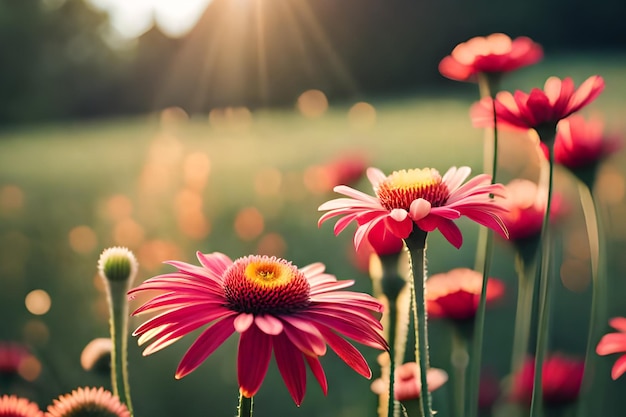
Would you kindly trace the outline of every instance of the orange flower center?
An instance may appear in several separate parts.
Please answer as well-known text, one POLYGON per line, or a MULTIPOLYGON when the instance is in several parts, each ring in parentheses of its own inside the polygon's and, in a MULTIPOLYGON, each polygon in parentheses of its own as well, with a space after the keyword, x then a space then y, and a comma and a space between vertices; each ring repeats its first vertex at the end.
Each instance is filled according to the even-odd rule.
POLYGON ((403 209, 408 211, 412 202, 418 198, 422 198, 430 202, 432 206, 436 207, 445 204, 449 196, 449 190, 446 184, 442 183, 442 178, 437 170, 430 168, 416 169, 395 171, 375 187, 375 192, 383 207, 388 210, 397 209, 403 209))
POLYGON ((228 301, 228 307, 236 311, 255 314, 272 313, 290 313, 301 310, 309 305, 310 285, 304 274, 289 262, 279 258, 264 256, 248 256, 237 260, 225 273, 224 286, 225 295, 228 301))

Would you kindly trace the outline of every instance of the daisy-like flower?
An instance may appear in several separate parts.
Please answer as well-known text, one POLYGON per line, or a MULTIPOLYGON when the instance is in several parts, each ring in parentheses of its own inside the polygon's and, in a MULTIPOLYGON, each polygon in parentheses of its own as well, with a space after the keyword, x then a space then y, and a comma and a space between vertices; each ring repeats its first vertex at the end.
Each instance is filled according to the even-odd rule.
MULTIPOLYGON (((420 372, 419 365, 415 362, 407 362, 396 368, 394 382, 394 396, 397 401, 405 401, 419 398, 421 393, 420 372)), ((448 375, 444 370, 436 368, 429 368, 427 373, 428 385, 428 390, 432 392, 444 385, 448 379, 448 375)), ((387 392, 389 383, 386 379, 378 378, 372 382, 370 387, 373 393, 380 395, 387 392)))
POLYGON ((602 160, 620 149, 622 144, 621 138, 616 135, 608 135, 604 133, 604 124, 602 120, 597 117, 586 120, 582 115, 573 115, 561 121, 558 125, 557 134, 554 146, 554 154, 555 162, 564 166, 574 172, 583 169, 596 167, 602 160))
POLYGON ((76 416, 87 417, 130 417, 130 413, 126 406, 120 402, 118 398, 108 391, 103 388, 92 388, 87 387, 74 390, 69 394, 62 395, 53 401, 53 404, 49 405, 44 417, 72 417, 76 416))
MULTIPOLYGON (((475 317, 482 288, 483 274, 467 268, 455 268, 445 273, 433 274, 426 282, 426 294, 427 310, 430 317, 445 318, 456 321, 465 321, 475 317)), ((504 283, 498 279, 490 278, 487 283, 487 301, 488 305, 502 298, 504 294, 504 283)))
MULTIPOLYGON (((555 128, 558 122, 578 111, 596 99, 603 90, 605 85, 603 78, 597 74, 588 78, 576 89, 573 80, 568 77, 562 80, 556 77, 551 77, 546 80, 543 90, 536 88, 532 89, 530 93, 526 93, 519 90, 513 94, 507 91, 498 92, 495 99, 495 108, 498 127, 514 129, 532 129, 555 128)), ((472 106, 470 112, 474 127, 493 127, 493 98, 485 97, 472 106)))
MULTIPOLYGON (((543 364, 542 379, 542 386, 543 402, 548 405, 558 405, 570 403, 577 399, 580 391, 584 372, 584 361, 561 354, 555 353, 547 357, 543 364)), ((522 404, 530 405, 532 397, 535 367, 535 362, 533 358, 527 358, 518 374, 514 377, 512 391, 511 395, 513 400, 522 404)))
POLYGON ((344 230, 353 220, 359 224, 354 237, 355 248, 359 248, 364 238, 377 240, 375 236, 371 237, 379 223, 384 222, 386 229, 399 239, 406 239, 416 226, 426 232, 438 229, 451 244, 457 248, 461 247, 463 241, 461 232, 454 220, 465 216, 478 223, 495 230, 506 238, 507 232, 500 217, 505 210, 502 205, 494 200, 490 195, 504 197, 505 188, 500 184, 491 184, 491 176, 484 174, 478 175, 463 185, 471 171, 469 167, 452 167, 442 177, 437 170, 430 168, 395 171, 388 176, 376 168, 368 168, 367 175, 377 196, 371 196, 344 185, 335 186, 334 191, 349 197, 331 200, 321 205, 318 210, 327 212, 318 220, 318 227, 330 218, 341 216, 334 226, 335 236, 344 230))
POLYGON ((252 255, 233 260, 221 253, 204 254, 197 252, 201 267, 177 261, 168 261, 179 271, 152 277, 128 293, 131 297, 147 291, 166 291, 151 299, 135 310, 134 315, 161 311, 158 315, 141 324, 133 334, 139 337, 139 345, 151 340, 143 355, 148 355, 160 350, 187 334, 207 324, 212 324, 201 333, 180 361, 175 376, 178 380, 193 371, 229 337, 236 332, 240 335, 237 359, 238 380, 241 392, 245 397, 251 397, 257 393, 267 372, 272 350, 279 370, 295 403, 300 405, 305 395, 306 379, 306 362, 326 395, 328 382, 318 357, 325 355, 327 345, 356 372, 367 378, 371 378, 371 371, 366 361, 356 348, 341 336, 346 336, 362 344, 386 351, 388 346, 381 334, 382 326, 372 313, 382 313, 382 305, 370 295, 339 290, 351 286, 353 281, 338 281, 335 276, 325 273, 324 264, 316 263, 299 269, 286 260, 274 257, 252 255))
POLYGON ((14 395, 4 395, 0 397, 0 417, 44 417, 44 413, 40 409, 38 405, 25 398, 21 398, 14 395))
POLYGON ((612 369, 611 375, 613 380, 617 379, 626 372, 626 318, 622 317, 615 317, 609 320, 610 326, 614 328, 618 332, 605 334, 596 347, 596 354, 603 356, 618 353, 623 353, 616 361, 612 369))
POLYGON ((520 68, 534 64, 541 60, 543 56, 543 51, 540 45, 534 42, 528 37, 519 37, 513 40, 508 35, 501 33, 495 33, 485 37, 475 37, 465 42, 458 44, 453 50, 450 55, 443 58, 439 65, 439 70, 442 75, 453 80, 476 82, 479 73, 498 75, 516 70, 520 68))
MULTIPOLYGON (((508 198, 502 203, 509 209, 506 213, 502 215, 502 219, 509 233, 509 240, 514 242, 538 236, 541 232, 542 223, 546 208, 547 198, 547 190, 541 188, 535 182, 525 179, 515 179, 506 185, 508 198)), ((560 194, 552 195, 551 210, 550 216, 552 220, 556 220, 564 214, 565 208, 560 194)))

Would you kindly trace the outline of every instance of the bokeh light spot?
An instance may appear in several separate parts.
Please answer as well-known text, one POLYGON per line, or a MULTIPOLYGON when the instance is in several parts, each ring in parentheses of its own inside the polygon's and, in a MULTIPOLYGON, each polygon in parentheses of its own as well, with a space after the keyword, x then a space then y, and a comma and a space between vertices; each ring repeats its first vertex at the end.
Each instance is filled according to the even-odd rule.
POLYGON ((591 276, 591 272, 589 262, 577 259, 567 259, 563 261, 560 270, 560 274, 561 280, 564 286, 571 291, 576 292, 584 292, 590 282, 591 276))
POLYGON ((107 217, 113 221, 119 221, 126 218, 130 217, 132 213, 133 209, 133 205, 131 201, 128 197, 120 194, 110 197, 106 202, 106 213, 107 217))
POLYGON ((36 289, 28 293, 25 298, 25 304, 27 309, 31 314, 38 315, 42 315, 46 314, 49 310, 51 306, 51 299, 49 295, 46 291, 40 289, 36 289))
POLYGON ((170 127, 175 126, 188 121, 189 120, 189 116, 185 110, 180 107, 173 106, 163 109, 160 114, 160 122, 163 127, 170 127))
POLYGON ((127 218, 117 222, 113 229, 113 239, 116 245, 132 248, 137 247, 143 241, 145 234, 143 227, 134 220, 133 219, 127 218))
POLYGON ((313 89, 304 92, 298 97, 296 106, 299 112, 304 116, 312 119, 322 117, 328 109, 328 101, 326 96, 322 91, 313 89))
POLYGON ((159 269, 164 261, 176 259, 181 261, 183 256, 179 247, 175 244, 171 242, 163 240, 151 240, 143 243, 137 252, 138 263, 145 269, 152 271, 159 269))
POLYGON ((45 323, 38 319, 30 319, 25 325, 23 329, 23 335, 26 342, 38 346, 42 346, 46 344, 49 340, 50 334, 49 330, 45 323))
POLYGON ((19 375, 25 380, 31 382, 35 381, 39 376, 41 374, 42 366, 41 362, 33 355, 29 355, 29 356, 23 359, 19 365, 17 370, 19 375))
POLYGON ((279 194, 282 181, 282 173, 276 168, 265 168, 256 172, 254 179, 254 188, 257 194, 261 196, 273 196, 279 194))
POLYGON ((283 257, 287 249, 287 245, 284 239, 280 234, 276 233, 268 233, 261 238, 258 243, 256 253, 260 255, 283 257))
POLYGON ((7 185, 0 188, 0 212, 5 213, 9 213, 14 212, 19 210, 23 207, 24 203, 24 194, 21 188, 17 186, 13 185, 7 185))
POLYGON ((348 113, 348 119, 350 126, 356 129, 362 130, 366 130, 370 129, 375 126, 376 122, 376 109, 371 104, 364 102, 358 102, 351 107, 348 113))
POLYGON ((185 184, 189 187, 198 190, 205 188, 210 171, 211 164, 208 155, 202 152, 195 152, 186 156, 183 162, 183 175, 185 184))
POLYGON ((70 246, 75 252, 85 254, 92 252, 95 248, 97 244, 97 238, 95 233, 90 227, 83 225, 72 228, 69 233, 69 242, 70 246))
POLYGON ((626 193, 626 180, 623 174, 619 169, 612 167, 608 167, 600 171, 597 179, 596 188, 596 192, 599 199, 609 204, 617 204, 623 201, 626 193))
POLYGON ((263 232, 264 226, 264 220, 263 216, 259 211, 259 210, 253 207, 241 209, 235 219, 234 226, 235 232, 239 238, 245 241, 253 240, 263 232))

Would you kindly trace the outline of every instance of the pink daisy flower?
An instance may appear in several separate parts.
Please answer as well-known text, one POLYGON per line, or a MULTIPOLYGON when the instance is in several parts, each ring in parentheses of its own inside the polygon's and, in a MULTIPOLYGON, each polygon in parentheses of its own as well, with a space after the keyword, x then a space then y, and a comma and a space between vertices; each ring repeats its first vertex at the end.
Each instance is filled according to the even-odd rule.
POLYGON ((44 414, 36 403, 32 402, 25 398, 21 398, 14 395, 4 395, 0 397, 0 417, 44 417, 44 414))
MULTIPOLYGON (((614 317, 609 322, 610 326, 619 332, 609 333, 603 336, 596 348, 596 354, 603 356, 616 353, 626 353, 626 318, 622 317, 614 317)), ((611 375, 613 380, 618 379, 626 370, 626 354, 622 354, 616 361, 612 369, 611 375)))
POLYGON ((448 78, 459 81, 469 81, 476 82, 479 73, 500 74, 513 71, 517 69, 537 63, 543 56, 543 51, 540 45, 534 42, 529 37, 519 37, 513 40, 508 35, 501 33, 495 33, 485 37, 479 36, 457 45, 453 50, 450 55, 443 58, 439 65, 439 70, 442 75, 448 78))
POLYGON ((415 226, 426 232, 438 229, 451 244, 458 249, 462 244, 462 233, 454 221, 463 215, 478 223, 495 230, 507 238, 507 232, 500 215, 507 210, 489 195, 504 197, 505 188, 500 184, 491 184, 491 177, 483 173, 462 184, 471 172, 469 167, 452 167, 442 177, 437 170, 430 168, 395 171, 387 176, 377 168, 368 168, 367 175, 377 196, 371 196, 344 185, 335 186, 334 191, 349 197, 330 200, 319 207, 319 211, 328 211, 318 220, 318 226, 333 217, 342 216, 335 224, 334 230, 335 236, 345 229, 354 220, 359 224, 354 237, 354 243, 357 251, 366 235, 370 241, 378 239, 373 234, 379 222, 384 222, 386 229, 398 238, 405 239, 410 235, 415 226))
POLYGON ((193 371, 229 337, 236 332, 240 334, 237 362, 238 382, 243 395, 250 398, 257 393, 266 374, 273 350, 278 368, 295 403, 300 406, 305 394, 306 380, 306 362, 326 395, 328 382, 318 357, 325 355, 327 345, 356 372, 367 378, 371 378, 371 371, 366 361, 356 348, 341 336, 347 337, 368 346, 387 351, 388 346, 381 334, 382 326, 373 313, 382 313, 383 306, 370 295, 340 290, 352 285, 354 281, 338 281, 335 276, 325 273, 324 264, 316 263, 299 269, 286 260, 274 257, 252 255, 233 260, 221 253, 204 254, 197 252, 201 267, 177 261, 168 261, 179 271, 152 277, 128 293, 131 297, 147 291, 164 291, 135 310, 134 315, 159 312, 157 316, 146 321, 134 331, 140 345, 151 339, 143 355, 148 355, 165 348, 183 336, 203 326, 210 324, 198 337, 180 361, 175 376, 178 380, 193 371))
POLYGON ((92 416, 127 417, 132 416, 126 406, 120 402, 119 398, 103 388, 92 388, 86 387, 74 390, 69 394, 62 395, 53 401, 53 404, 48 407, 45 417, 63 417, 82 416, 87 415, 92 416))
MULTIPOLYGON (((535 129, 545 127, 555 127, 559 121, 578 111, 596 99, 603 90, 605 85, 603 78, 597 74, 586 79, 576 90, 573 80, 568 77, 562 80, 556 77, 547 78, 543 90, 534 87, 529 94, 518 90, 513 94, 506 91, 499 92, 496 96, 495 101, 496 118, 499 127, 515 129, 535 129)), ((474 127, 493 127, 493 103, 491 97, 485 97, 472 106, 470 113, 474 127)))

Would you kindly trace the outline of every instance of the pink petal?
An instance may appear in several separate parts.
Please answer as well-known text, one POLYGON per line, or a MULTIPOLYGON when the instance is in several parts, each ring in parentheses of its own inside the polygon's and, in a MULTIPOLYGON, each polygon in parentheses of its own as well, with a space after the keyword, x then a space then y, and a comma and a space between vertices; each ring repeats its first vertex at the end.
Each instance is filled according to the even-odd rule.
POLYGON ((609 325, 619 331, 626 332, 626 318, 622 317, 616 317, 609 320, 609 325))
POLYGON ((227 268, 231 266, 233 262, 228 256, 224 254, 219 252, 215 252, 210 254, 202 254, 199 250, 196 254, 197 258, 202 265, 207 269, 216 277, 217 277, 219 282, 221 282, 223 273, 227 268))
POLYGON ((456 224, 449 220, 443 220, 438 223, 438 230, 441 232, 445 239, 449 241, 454 247, 458 249, 462 246, 463 240, 462 234, 460 230, 456 224))
POLYGON ((328 344, 335 353, 349 366, 358 373, 366 378, 371 378, 372 374, 370 369, 366 361, 360 352, 351 344, 326 327, 320 325, 318 327, 325 338, 328 344))
POLYGON ((371 167, 366 170, 366 175, 368 179, 375 188, 380 182, 381 182, 385 180, 387 176, 379 169, 377 168, 371 167))
POLYGON ((409 236, 413 229, 413 222, 410 217, 406 217, 402 222, 398 222, 394 220, 390 217, 384 217, 385 225, 390 232, 395 236, 401 239, 403 239, 409 236))
POLYGON ((613 380, 615 380, 619 378, 625 371, 626 373, 626 355, 624 355, 617 359, 612 369, 611 375, 613 380))
POLYGON ((324 395, 327 395, 328 389, 327 379, 326 378, 325 373, 318 358, 314 356, 305 355, 305 358, 314 376, 318 382, 323 391, 324 395))
POLYGON ((260 330, 257 326, 251 326, 246 332, 242 333, 239 342, 237 364, 237 371, 239 384, 242 394, 247 397, 251 397, 255 395, 260 387, 268 369, 271 356, 272 346, 272 336, 267 335, 260 330))
POLYGON ((226 340, 235 330, 233 324, 234 316, 230 316, 216 323, 202 332, 200 335, 187 351, 181 360, 176 371, 175 378, 180 379, 194 370, 226 340))
POLYGON ((458 188, 465 180, 471 173, 471 167, 463 166, 458 168, 452 166, 443 176, 442 180, 448 187, 448 191, 452 192, 458 188))
POLYGON ((418 198, 411 203, 409 211, 410 211, 410 216, 413 221, 416 222, 427 216, 431 210, 431 203, 423 198, 418 198))
POLYGON ((569 112, 575 112, 595 100, 601 93, 605 87, 604 79, 600 76, 594 75, 585 80, 574 93, 570 101, 568 108, 569 112))
POLYGON ((253 314, 245 313, 241 313, 235 318, 234 323, 234 327, 237 332, 242 333, 248 330, 249 326, 250 327, 254 320, 254 316, 253 314))
POLYGON ((271 335, 276 335, 280 334, 283 330, 283 323, 277 318, 269 314, 264 315, 260 315, 255 317, 255 323, 259 328, 262 331, 266 334, 271 335))
POLYGON ((596 348, 596 353, 599 355, 607 355, 620 352, 626 352, 626 334, 620 333, 610 333, 603 336, 599 342, 596 348))
POLYGON ((306 389, 306 368, 302 357, 302 353, 294 346, 284 334, 279 334, 273 338, 275 360, 286 386, 297 406, 301 405, 306 389))

